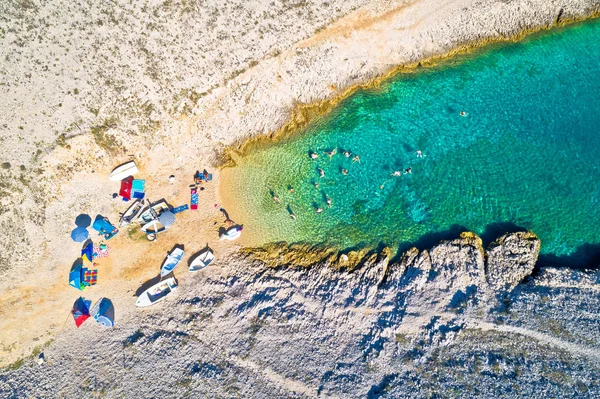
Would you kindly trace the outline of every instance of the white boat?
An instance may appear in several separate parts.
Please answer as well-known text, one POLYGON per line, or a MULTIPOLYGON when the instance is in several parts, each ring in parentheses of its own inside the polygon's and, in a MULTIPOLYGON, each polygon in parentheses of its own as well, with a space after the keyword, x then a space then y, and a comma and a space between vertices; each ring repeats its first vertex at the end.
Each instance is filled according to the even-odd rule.
POLYGON ((141 307, 145 307, 150 306, 164 299, 165 298, 178 288, 178 286, 174 278, 172 277, 168 279, 160 282, 149 288, 140 295, 136 302, 136 306, 141 307))
POLYGON ((132 176, 139 172, 137 166, 134 161, 130 161, 118 166, 111 172, 109 176, 109 180, 114 181, 120 181, 129 176, 132 176))
POLYGON ((156 219, 161 212, 169 210, 169 207, 165 200, 161 200, 154 203, 144 208, 138 217, 138 221, 142 224, 145 224, 152 221, 156 219))
POLYGON ((194 260, 190 263, 189 268, 189 272, 196 272, 201 270, 207 267, 215 258, 213 251, 208 247, 199 253, 194 260))
POLYGON ((141 228, 141 231, 147 234, 156 234, 162 232, 166 230, 166 227, 160 223, 161 222, 157 219, 156 219, 144 224, 141 228))
POLYGON ((142 208, 143 207, 143 203, 142 201, 138 199, 128 208, 127 209, 121 216, 119 224, 119 227, 123 227, 131 223, 137 215, 142 208))
POLYGON ((240 227, 234 227, 236 226, 232 227, 223 234, 220 237, 221 241, 223 239, 231 240, 232 241, 240 237, 241 235, 242 228, 240 227))
POLYGON ((184 251, 179 248, 174 248, 172 252, 166 258, 161 269, 161 277, 165 276, 172 272, 177 266, 180 262, 184 255, 184 251))

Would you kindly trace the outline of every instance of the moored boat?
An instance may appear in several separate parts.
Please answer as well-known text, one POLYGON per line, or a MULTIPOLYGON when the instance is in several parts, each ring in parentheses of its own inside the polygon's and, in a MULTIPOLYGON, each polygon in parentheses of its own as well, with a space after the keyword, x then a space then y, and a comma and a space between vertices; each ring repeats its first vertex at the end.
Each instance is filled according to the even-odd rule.
POLYGON ((194 260, 190 263, 189 268, 189 272, 196 272, 201 270, 207 267, 215 258, 213 251, 208 247, 197 254, 194 260))
POLYGON ((123 227, 131 223, 135 218, 142 208, 144 203, 140 200, 136 200, 121 216, 121 218, 119 222, 119 227, 123 227))
POLYGON ((139 297, 136 302, 136 306, 141 307, 145 307, 150 306, 162 300, 168 296, 175 291, 178 287, 177 283, 173 277, 172 277, 154 285, 143 292, 139 297))
POLYGON ((184 255, 184 251, 180 248, 176 247, 166 258, 161 269, 161 277, 165 276, 172 272, 177 266, 180 262, 184 255))

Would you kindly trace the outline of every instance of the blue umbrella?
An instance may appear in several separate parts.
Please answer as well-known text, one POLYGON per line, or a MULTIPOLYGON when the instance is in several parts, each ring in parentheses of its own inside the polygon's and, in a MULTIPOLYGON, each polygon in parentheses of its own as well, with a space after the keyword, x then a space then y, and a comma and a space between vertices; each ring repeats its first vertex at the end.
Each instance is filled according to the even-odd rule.
POLYGON ((88 230, 84 227, 76 227, 71 233, 71 238, 76 242, 81 242, 85 241, 88 237, 89 235, 88 230))
POLYGON ((90 226, 91 224, 91 218, 89 215, 85 214, 82 214, 78 215, 75 221, 75 223, 78 227, 82 227, 86 228, 90 226))

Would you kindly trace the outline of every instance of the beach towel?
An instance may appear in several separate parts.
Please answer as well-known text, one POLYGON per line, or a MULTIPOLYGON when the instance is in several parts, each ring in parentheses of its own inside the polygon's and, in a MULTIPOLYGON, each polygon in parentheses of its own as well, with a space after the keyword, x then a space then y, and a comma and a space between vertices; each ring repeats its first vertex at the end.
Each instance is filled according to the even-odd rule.
POLYGON ((182 212, 189 209, 189 208, 188 204, 183 204, 185 205, 179 206, 177 207, 172 210, 172 213, 175 214, 182 212))
POLYGON ((144 190, 145 192, 145 180, 138 179, 134 179, 132 183, 132 194, 133 198, 139 199, 143 199, 145 195, 144 190))
POLYGON ((196 189, 192 189, 191 192, 190 209, 193 210, 197 210, 198 208, 198 196, 197 191, 196 189))
POLYGON ((98 244, 97 246, 94 246, 94 257, 103 258, 108 257, 109 255, 109 247, 106 245, 103 246, 106 248, 102 249, 98 244))
POLYGON ((132 186, 133 177, 129 176, 121 181, 121 185, 120 189, 119 194, 124 200, 130 200, 131 196, 132 186))
POLYGON ((98 270, 96 270, 84 269, 84 280, 87 285, 95 285, 97 284, 97 280, 98 270))

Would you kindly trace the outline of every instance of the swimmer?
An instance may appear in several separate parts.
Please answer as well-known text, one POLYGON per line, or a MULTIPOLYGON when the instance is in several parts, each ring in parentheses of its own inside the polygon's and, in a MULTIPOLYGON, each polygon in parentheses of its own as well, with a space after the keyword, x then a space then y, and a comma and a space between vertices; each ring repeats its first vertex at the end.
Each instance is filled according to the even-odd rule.
POLYGON ((422 150, 417 150, 416 152, 417 158, 422 158, 423 156, 422 152, 420 151, 422 150))
POLYGON ((325 176, 324 170, 320 168, 318 168, 318 171, 321 178, 325 176))
POLYGON ((410 167, 404 170, 404 174, 411 174, 412 172, 412 168, 410 167))
POLYGON ((460 114, 460 116, 465 117, 469 114, 464 111, 461 111, 460 114))
POLYGON ((294 213, 290 213, 290 215, 291 219, 296 220, 296 215, 294 213))
POLYGON ((393 176, 400 176, 403 174, 399 171, 394 171, 392 175, 393 176))
POLYGON ((328 207, 331 207, 332 203, 332 201, 330 197, 328 196, 327 196, 326 200, 328 207))
POLYGON ((379 186, 380 190, 384 188, 384 185, 381 185, 379 186))
POLYGON ((314 185, 317 190, 319 188, 319 184, 316 182, 315 181, 314 185))
POLYGON ((319 207, 320 208, 316 208, 315 211, 315 212, 319 214, 323 212, 323 209, 319 207))
POLYGON ((288 189, 289 193, 294 193, 294 190, 292 186, 290 186, 292 185, 288 186, 288 189))
POLYGON ((311 152, 309 155, 311 159, 316 160, 314 159, 318 159, 318 154, 314 153, 316 152, 311 152))
POLYGON ((326 153, 329 157, 331 162, 333 156, 337 153, 337 149, 335 148, 330 152, 325 152, 325 155, 326 153))
POLYGON ((341 171, 343 175, 347 175, 348 174, 348 170, 346 169, 342 169, 342 171, 341 171))
POLYGON ((273 195, 272 197, 274 201, 275 202, 279 204, 281 203, 281 201, 277 196, 273 195))
POLYGON ((358 155, 357 155, 352 159, 353 163, 355 162, 359 162, 360 164, 360 159, 358 155))
POLYGON ((344 153, 343 153, 345 157, 349 158, 351 155, 352 154, 348 151, 344 151, 344 153))

